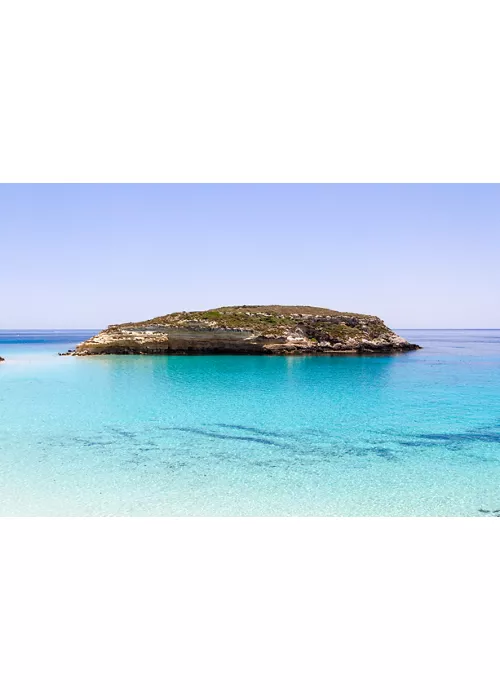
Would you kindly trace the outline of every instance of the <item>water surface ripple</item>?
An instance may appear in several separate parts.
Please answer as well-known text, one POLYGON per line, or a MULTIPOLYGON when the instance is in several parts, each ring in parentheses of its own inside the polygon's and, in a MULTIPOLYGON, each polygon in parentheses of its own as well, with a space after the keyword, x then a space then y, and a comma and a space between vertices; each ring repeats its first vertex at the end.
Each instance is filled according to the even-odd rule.
POLYGON ((396 357, 249 357, 227 356, 183 357, 59 357, 57 353, 69 349, 94 331, 33 331, 0 331, 0 355, 7 359, 0 367, 0 515, 332 515, 349 516, 424 515, 493 517, 500 515, 500 330, 405 331, 401 334, 425 349, 396 357))

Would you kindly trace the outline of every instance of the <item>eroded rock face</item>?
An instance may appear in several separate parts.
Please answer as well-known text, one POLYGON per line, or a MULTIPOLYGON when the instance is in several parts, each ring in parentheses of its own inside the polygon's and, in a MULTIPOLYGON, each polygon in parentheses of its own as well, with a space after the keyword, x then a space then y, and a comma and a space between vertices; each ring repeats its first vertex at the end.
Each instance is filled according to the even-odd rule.
POLYGON ((359 314, 344 313, 316 307, 285 306, 227 307, 199 312, 180 312, 142 322, 113 325, 76 347, 75 355, 110 354, 328 354, 347 353, 391 353, 419 349, 418 345, 409 343, 389 329, 378 317, 359 314))

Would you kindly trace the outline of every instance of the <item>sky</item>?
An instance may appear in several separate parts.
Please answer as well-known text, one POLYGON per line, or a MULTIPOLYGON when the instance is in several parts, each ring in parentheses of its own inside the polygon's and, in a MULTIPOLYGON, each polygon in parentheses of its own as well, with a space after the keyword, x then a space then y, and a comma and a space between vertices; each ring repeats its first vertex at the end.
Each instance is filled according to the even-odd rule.
POLYGON ((0 185, 0 328, 66 328, 99 329, 113 323, 142 320, 175 311, 207 309, 223 305, 250 304, 301 304, 378 315, 392 328, 500 328, 500 185, 405 185, 267 184, 149 185, 66 184, 0 185))

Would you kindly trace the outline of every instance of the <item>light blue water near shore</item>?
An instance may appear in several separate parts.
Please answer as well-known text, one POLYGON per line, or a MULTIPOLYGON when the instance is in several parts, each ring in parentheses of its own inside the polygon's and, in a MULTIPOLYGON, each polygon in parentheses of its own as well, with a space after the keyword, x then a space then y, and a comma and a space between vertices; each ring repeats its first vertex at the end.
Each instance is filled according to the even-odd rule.
POLYGON ((93 333, 89 331, 0 331, 0 353, 7 361, 0 364, 0 515, 426 515, 475 516, 500 509, 500 331, 414 331, 400 333, 425 347, 421 351, 390 357, 240 357, 236 356, 166 357, 61 357, 57 355, 93 333))

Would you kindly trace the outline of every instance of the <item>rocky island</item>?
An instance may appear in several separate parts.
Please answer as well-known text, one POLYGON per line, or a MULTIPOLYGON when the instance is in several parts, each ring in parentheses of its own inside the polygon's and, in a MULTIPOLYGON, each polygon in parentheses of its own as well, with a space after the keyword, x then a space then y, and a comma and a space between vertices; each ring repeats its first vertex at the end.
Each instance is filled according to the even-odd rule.
POLYGON ((179 312, 153 318, 142 322, 113 325, 78 345, 75 350, 67 353, 82 356, 101 354, 280 354, 396 353, 419 349, 418 345, 410 343, 389 329, 380 318, 370 315, 340 312, 325 308, 305 306, 233 306, 213 309, 205 311, 179 312))

